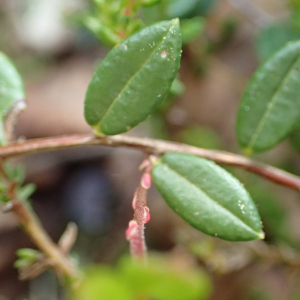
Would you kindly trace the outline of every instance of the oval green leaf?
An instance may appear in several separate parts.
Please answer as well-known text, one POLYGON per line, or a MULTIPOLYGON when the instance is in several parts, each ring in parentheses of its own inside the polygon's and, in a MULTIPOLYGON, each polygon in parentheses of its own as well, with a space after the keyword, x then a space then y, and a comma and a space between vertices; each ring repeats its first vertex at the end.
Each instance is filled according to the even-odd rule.
POLYGON ((211 161, 188 154, 176 153, 169 153, 162 156, 160 163, 154 166, 152 173, 153 179, 158 190, 167 203, 173 210, 193 227, 209 235, 214 236, 231 241, 245 241, 264 238, 264 234, 262 230, 260 217, 257 211, 256 207, 251 198, 240 182, 229 173, 211 161))
POLYGON ((177 19, 169 21, 164 21, 153 25, 144 29, 128 38, 110 52, 97 70, 87 90, 85 102, 85 117, 87 121, 98 133, 106 135, 113 135, 128 131, 130 129, 146 119, 162 101, 168 92, 179 68, 181 52, 181 38, 180 34, 179 21, 177 19))
POLYGON ((243 96, 238 113, 237 120, 237 135, 239 143, 244 149, 246 153, 259 152, 267 150, 275 146, 288 136, 293 130, 296 123, 298 122, 300 110, 300 95, 299 91, 300 81, 300 41, 290 43, 267 61, 253 76, 243 96))

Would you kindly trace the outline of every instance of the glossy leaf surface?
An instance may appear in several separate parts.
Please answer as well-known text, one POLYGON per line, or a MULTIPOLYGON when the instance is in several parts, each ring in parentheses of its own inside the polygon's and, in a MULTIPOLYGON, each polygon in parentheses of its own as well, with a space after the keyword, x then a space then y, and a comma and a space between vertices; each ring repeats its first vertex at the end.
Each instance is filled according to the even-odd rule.
POLYGON ((181 52, 181 38, 180 34, 179 21, 177 20, 166 21, 158 23, 146 28, 124 40, 120 45, 116 47, 108 54, 96 72, 87 90, 85 102, 85 117, 87 121, 96 131, 105 135, 113 135, 128 131, 130 129, 146 119, 162 101, 168 92, 174 79, 179 67, 181 52))
POLYGON ((300 81, 300 42, 292 42, 274 55, 254 74, 245 92, 240 105, 237 120, 237 135, 240 145, 244 148, 246 153, 259 152, 267 150, 275 146, 289 135, 293 130, 296 123, 298 122, 300 110, 300 95, 299 91, 300 81))
POLYGON ((232 241, 244 241, 262 238, 264 237, 261 227, 261 221, 254 203, 249 195, 240 182, 229 173, 211 161, 188 154, 174 153, 169 153, 162 156, 161 162, 154 166, 152 173, 155 184, 160 193, 171 208, 180 216, 191 225, 197 229, 209 235, 232 241))

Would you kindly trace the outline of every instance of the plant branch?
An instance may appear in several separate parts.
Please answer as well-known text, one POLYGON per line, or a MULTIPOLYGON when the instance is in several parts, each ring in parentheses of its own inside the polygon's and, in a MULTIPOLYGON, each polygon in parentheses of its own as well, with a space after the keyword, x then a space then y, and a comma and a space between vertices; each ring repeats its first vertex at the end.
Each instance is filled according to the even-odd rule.
POLYGON ((45 256, 53 267, 58 275, 62 275, 66 277, 74 279, 79 277, 79 273, 73 264, 66 255, 65 256, 57 246, 51 239, 47 233, 43 228, 40 223, 37 217, 30 207, 26 202, 13 198, 15 199, 8 202, 4 208, 4 212, 13 212, 16 216, 20 224, 35 244, 39 249, 45 256))
POLYGON ((4 213, 13 212, 17 218, 19 223, 45 257, 46 258, 38 262, 35 266, 39 265, 38 269, 34 270, 30 268, 26 271, 27 276, 20 276, 24 279, 33 278, 32 274, 36 273, 37 275, 47 267, 49 266, 53 267, 57 274, 60 278, 64 277, 72 280, 80 278, 80 274, 67 255, 61 248, 54 243, 41 224, 38 218, 32 209, 28 201, 19 199, 16 192, 16 187, 17 183, 9 178, 2 166, 4 160, 0 160, 0 178, 7 188, 7 195, 10 200, 2 209, 4 213))
POLYGON ((85 134, 75 135, 66 136, 35 139, 20 142, 16 142, 0 148, 0 158, 5 158, 25 154, 43 151, 80 146, 95 145, 99 145, 115 147, 128 147, 143 151, 149 154, 163 154, 167 152, 177 152, 188 153, 211 160, 219 164, 241 168, 261 176, 269 180, 298 191, 300 190, 300 179, 299 177, 274 167, 256 162, 248 158, 235 154, 223 151, 204 149, 173 142, 144 138, 135 137, 124 135, 111 136, 100 138, 85 134))

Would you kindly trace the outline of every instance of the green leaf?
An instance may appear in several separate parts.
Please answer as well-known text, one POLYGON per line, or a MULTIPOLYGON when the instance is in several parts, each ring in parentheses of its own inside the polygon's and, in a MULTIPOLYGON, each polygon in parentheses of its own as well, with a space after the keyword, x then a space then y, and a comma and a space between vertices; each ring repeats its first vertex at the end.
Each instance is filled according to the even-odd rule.
POLYGON ((32 261, 36 260, 41 253, 38 251, 34 249, 28 248, 21 248, 23 249, 18 249, 16 252, 17 256, 22 259, 26 259, 32 261))
POLYGON ((15 181, 19 184, 21 185, 24 181, 26 176, 26 172, 25 167, 21 165, 15 166, 8 162, 4 162, 3 164, 3 168, 6 174, 10 179, 15 181))
POLYGON ((133 127, 137 125, 148 117, 162 101, 167 94, 178 70, 180 61, 181 51, 181 41, 179 24, 178 19, 174 20, 161 22, 146 28, 128 38, 110 52, 97 70, 87 90, 85 102, 85 117, 88 123, 94 128, 96 133, 107 135, 113 135, 128 131, 133 127))
POLYGON ((26 267, 30 265, 32 262, 31 260, 25 259, 17 259, 14 263, 14 267, 17 269, 21 269, 26 267))
POLYGON ((161 162, 154 166, 152 173, 155 184, 160 193, 171 208, 180 216, 191 225, 197 229, 209 235, 232 241, 244 241, 264 238, 264 234, 262 231, 260 218, 254 203, 249 195, 240 182, 229 173, 211 161, 188 154, 176 153, 169 153, 162 156, 161 162))
POLYGON ((21 200, 28 200, 29 197, 34 193, 36 189, 36 185, 32 183, 31 183, 24 186, 18 188, 17 192, 18 196, 21 200))
POLYGON ((167 256, 157 255, 150 254, 146 265, 143 263, 138 261, 134 261, 129 257, 123 258, 120 267, 120 273, 122 274, 127 286, 131 287, 137 295, 144 295, 149 297, 149 299, 170 300, 202 300, 207 299, 211 291, 212 283, 208 275, 199 268, 192 268, 180 270, 174 266, 167 256))
POLYGON ((288 136, 293 130, 299 118, 300 108, 300 94, 299 92, 300 78, 299 70, 300 66, 300 42, 292 42, 278 52, 263 65, 259 69, 252 78, 245 92, 240 104, 237 119, 237 137, 240 144, 244 149, 246 153, 258 152, 265 151, 275 146, 288 136))
POLYGON ((18 72, 11 61, 4 54, 0 52, 0 115, 1 121, 0 129, 1 127, 0 138, 0 144, 5 144, 5 136, 4 132, 3 123, 5 118, 9 112, 13 107, 15 105, 19 102, 25 100, 25 92, 22 80, 18 72))

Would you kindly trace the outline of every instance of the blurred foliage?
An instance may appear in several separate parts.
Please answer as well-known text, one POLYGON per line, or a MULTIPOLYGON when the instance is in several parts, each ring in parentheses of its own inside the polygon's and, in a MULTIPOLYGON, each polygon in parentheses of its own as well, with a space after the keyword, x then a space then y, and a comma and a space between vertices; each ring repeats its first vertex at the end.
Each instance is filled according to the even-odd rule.
POLYGON ((275 192, 268 186, 263 184, 260 179, 255 176, 249 175, 250 183, 247 188, 256 204, 262 219, 268 239, 274 242, 283 242, 288 244, 291 246, 296 246, 294 239, 292 237, 288 224, 288 215, 285 207, 283 206, 275 192))
POLYGON ((279 50, 288 42, 295 41, 300 39, 300 29, 296 28, 293 23, 289 22, 279 22, 277 23, 273 23, 266 26, 262 28, 257 36, 256 44, 257 52, 258 56, 261 61, 265 61, 267 59, 279 50))
POLYGON ((174 18, 191 18, 182 20, 181 25, 183 42, 185 45, 203 33, 205 26, 205 20, 198 15, 204 15, 212 8, 216 1, 198 0, 189 0, 191 5, 187 5, 186 0, 148 0, 142 1, 120 0, 91 0, 90 5, 90 10, 83 13, 82 12, 74 13, 67 15, 68 21, 74 25, 80 25, 85 27, 94 34, 96 38, 106 45, 112 47, 119 43, 125 38, 142 28, 145 24, 150 24, 157 21, 174 18), (138 11, 144 8, 142 15, 138 11), (188 8, 187 12, 182 8, 188 8), (139 16, 141 15, 145 18, 139 16))
POLYGON ((108 46, 113 47, 124 39, 138 30, 143 26, 142 19, 133 17, 141 7, 155 5, 158 1, 141 1, 121 0, 91 0, 90 7, 90 11, 83 13, 79 13, 69 16, 69 20, 74 24, 80 24, 86 27, 90 31, 104 44, 108 46))
POLYGON ((205 29, 205 19, 197 16, 190 19, 186 19, 182 20, 180 25, 181 27, 181 32, 183 45, 188 44, 201 35, 202 35, 205 29))
POLYGON ((270 300, 272 299, 268 292, 262 289, 263 288, 252 287, 248 293, 249 293, 247 299, 248 300, 270 300))
POLYGON ((178 140, 183 143, 188 144, 192 146, 203 148, 212 149, 222 149, 223 147, 221 140, 217 133, 211 129, 203 126, 197 125, 192 125, 186 127, 179 132, 178 140))
MULTIPOLYGON (((3 170, 10 181, 15 183, 15 185, 14 189, 16 193, 20 200, 25 201, 34 193, 35 189, 36 189, 35 184, 31 183, 24 185, 23 186, 25 179, 25 168, 21 165, 16 166, 16 167, 7 162, 6 162, 4 163, 3 164, 3 170)), ((8 188, 7 184, 2 181, 0 181, 0 202, 7 202, 11 200, 8 196, 8 192, 9 186, 8 188)))
POLYGON ((86 277, 82 284, 75 292, 73 296, 73 300, 92 300, 97 299, 110 300, 121 299, 119 300, 139 299, 143 297, 150 297, 159 300, 196 300, 207 299, 211 292, 212 284, 208 276, 202 269, 196 268, 181 269, 175 267, 173 262, 166 255, 150 254, 147 265, 140 262, 135 262, 129 257, 123 257, 116 268, 113 269, 105 266, 94 266, 86 270, 86 277))
POLYGON ((291 15, 292 21, 299 30, 300 30, 300 1, 298 0, 288 0, 291 10, 292 10, 291 15))
POLYGON ((256 46, 257 54, 260 60, 260 61, 264 61, 274 54, 279 50, 287 43, 292 41, 296 41, 300 39, 300 0, 286 0, 291 10, 289 15, 282 20, 277 20, 271 23, 268 23, 260 29, 257 35, 256 40, 256 46))
POLYGON ((201 15, 205 15, 214 5, 217 1, 218 0, 169 0, 168 11, 168 17, 173 18, 177 17, 182 19, 183 18, 191 18, 195 16, 201 15))
POLYGON ((289 139, 292 145, 296 151, 300 152, 300 121, 295 128, 295 131, 291 134, 290 139, 289 139))
POLYGON ((14 264, 14 267, 18 269, 20 269, 24 268, 28 266, 37 260, 37 258, 42 254, 38 251, 33 249, 27 248, 23 248, 18 250, 17 249, 16 256, 17 254, 17 259, 14 264))

